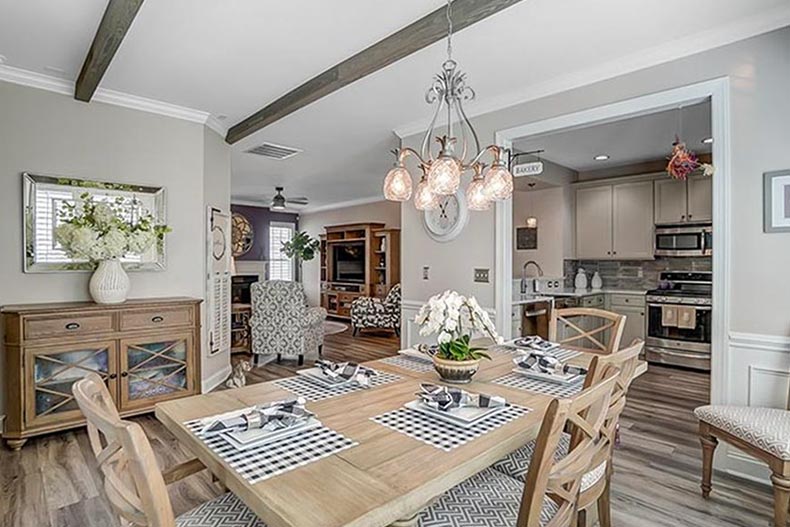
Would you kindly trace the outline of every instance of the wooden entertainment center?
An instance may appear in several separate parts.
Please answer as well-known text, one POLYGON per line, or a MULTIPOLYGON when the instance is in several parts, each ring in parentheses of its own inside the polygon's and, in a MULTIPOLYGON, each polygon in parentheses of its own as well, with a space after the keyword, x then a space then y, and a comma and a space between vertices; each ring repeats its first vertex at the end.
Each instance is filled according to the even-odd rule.
POLYGON ((327 311, 329 315, 335 318, 350 319, 351 304, 357 297, 368 296, 383 298, 388 293, 392 286, 400 282, 400 229, 387 229, 383 223, 357 223, 325 227, 325 234, 320 236, 321 242, 321 304, 327 311))

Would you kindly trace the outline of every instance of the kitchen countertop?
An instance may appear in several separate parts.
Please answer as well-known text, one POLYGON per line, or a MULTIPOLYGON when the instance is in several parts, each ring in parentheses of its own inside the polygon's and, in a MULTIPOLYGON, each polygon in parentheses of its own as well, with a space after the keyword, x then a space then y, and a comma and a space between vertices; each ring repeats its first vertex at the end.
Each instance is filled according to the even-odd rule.
POLYGON ((519 305, 552 300, 556 297, 572 297, 579 298, 599 294, 615 294, 645 296, 646 290, 623 289, 613 288, 603 288, 601 289, 588 289, 584 290, 568 289, 561 289, 536 293, 525 294, 523 295, 514 290, 512 305, 519 305))

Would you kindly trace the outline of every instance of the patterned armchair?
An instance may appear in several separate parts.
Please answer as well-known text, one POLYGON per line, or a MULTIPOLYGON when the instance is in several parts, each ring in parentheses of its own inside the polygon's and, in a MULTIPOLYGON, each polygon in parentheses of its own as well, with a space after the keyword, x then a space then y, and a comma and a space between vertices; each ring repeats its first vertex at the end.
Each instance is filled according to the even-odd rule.
POLYGON ((396 335, 400 336, 401 302, 401 284, 395 284, 383 300, 370 297, 361 297, 353 301, 351 308, 351 315, 354 336, 359 329, 373 328, 394 330, 396 335))
POLYGON ((274 280, 255 283, 251 285, 252 307, 252 314, 250 322, 253 353, 256 357, 256 363, 260 355, 276 355, 279 362, 282 356, 299 358, 299 365, 303 364, 305 355, 316 357, 321 353, 323 342, 323 322, 326 317, 326 311, 322 308, 308 307, 302 284, 295 282, 274 280))

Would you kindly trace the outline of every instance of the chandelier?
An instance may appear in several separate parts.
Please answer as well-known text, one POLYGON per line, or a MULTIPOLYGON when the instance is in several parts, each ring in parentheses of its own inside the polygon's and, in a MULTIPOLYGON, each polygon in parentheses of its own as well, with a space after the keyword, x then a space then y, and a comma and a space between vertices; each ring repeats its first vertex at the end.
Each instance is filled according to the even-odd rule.
POLYGON ((460 186, 462 173, 469 171, 473 172, 472 179, 465 192, 467 204, 470 210, 488 210, 494 201, 510 199, 513 191, 513 178, 507 166, 505 149, 492 144, 481 149, 478 137, 463 108, 463 102, 474 100, 475 91, 466 84, 466 75, 457 69, 457 64, 452 58, 452 0, 447 0, 448 35, 447 40, 447 60, 443 63, 441 72, 436 75, 425 96, 426 103, 436 106, 419 151, 406 147, 395 150, 396 163, 386 176, 384 183, 384 195, 387 200, 400 202, 407 201, 414 195, 414 205, 419 210, 431 210, 438 207, 442 197, 456 193, 460 186), (415 157, 423 174, 414 190, 411 175, 405 166, 405 160, 411 156, 415 157), (447 121, 442 135, 434 137, 439 150, 434 154, 431 139, 437 131, 437 120, 444 109, 447 121), (490 153, 493 158, 490 167, 481 162, 486 153, 490 153))

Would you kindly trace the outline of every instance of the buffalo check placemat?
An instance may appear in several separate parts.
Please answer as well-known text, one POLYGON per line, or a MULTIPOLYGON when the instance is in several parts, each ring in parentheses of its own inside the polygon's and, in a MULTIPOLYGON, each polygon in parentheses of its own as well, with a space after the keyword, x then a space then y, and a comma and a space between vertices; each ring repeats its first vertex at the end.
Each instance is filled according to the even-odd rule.
MULTIPOLYGON (((560 348, 554 348, 556 349, 540 352, 554 357, 559 361, 564 362, 582 354, 576 350, 560 348)), ((513 354, 520 353, 529 353, 531 350, 527 348, 521 348, 509 345, 501 345, 494 348, 497 351, 513 354)))
POLYGON ((420 412, 407 408, 402 408, 369 418, 373 421, 401 433, 447 452, 489 432, 513 420, 529 413, 531 409, 515 405, 509 405, 504 410, 484 419, 470 427, 456 425, 420 412))
POLYGON ((274 381, 275 384, 288 391, 309 401, 320 401, 329 398, 361 390, 369 389, 396 381, 402 378, 395 374, 380 371, 375 375, 370 377, 370 388, 366 388, 354 383, 339 387, 329 388, 303 377, 291 377, 274 381))
POLYGON ((396 356, 390 357, 380 360, 382 362, 402 368, 421 373, 431 372, 435 371, 432 362, 425 361, 402 355, 398 355, 396 356))
POLYGON ((564 398, 572 397, 581 391, 583 387, 583 378, 577 383, 568 385, 535 379, 512 372, 508 374, 493 380, 491 382, 515 388, 544 394, 564 398))
POLYGON ((216 454, 248 481, 253 484, 330 456, 359 444, 322 425, 308 430, 298 435, 288 437, 245 450, 239 450, 226 441, 221 435, 206 438, 200 433, 207 420, 201 419, 184 423, 189 430, 200 439, 216 454))

